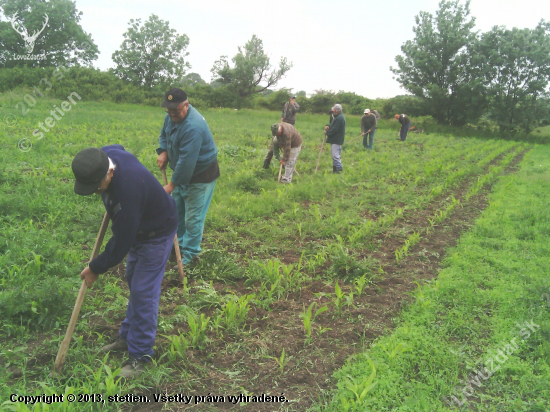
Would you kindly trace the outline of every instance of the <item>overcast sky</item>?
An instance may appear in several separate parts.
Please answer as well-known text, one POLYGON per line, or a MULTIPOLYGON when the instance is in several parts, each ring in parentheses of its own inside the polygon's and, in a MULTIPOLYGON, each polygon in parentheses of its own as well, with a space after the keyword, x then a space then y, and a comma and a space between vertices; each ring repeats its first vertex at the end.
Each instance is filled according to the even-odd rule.
MULTIPOLYGON (((264 49, 275 66, 283 55, 294 65, 277 87, 291 88, 296 92, 304 89, 309 95, 318 89, 353 92, 369 98, 386 98, 406 93, 394 79, 389 67, 396 65, 395 58, 404 42, 414 38, 415 16, 424 11, 435 14, 440 0, 383 0, 377 1, 355 0, 296 0, 292 1, 232 0, 163 1, 143 0, 76 0, 77 9, 83 13, 81 24, 84 30, 91 34, 100 51, 99 59, 94 64, 101 69, 113 68, 112 53, 119 49, 130 18, 147 20, 151 14, 156 14, 179 33, 185 33, 190 39, 188 60, 192 67, 190 72, 196 72, 208 83, 211 79, 210 70, 220 55, 235 56, 238 46, 243 46, 255 34, 263 41, 264 49)), ((470 6, 471 13, 476 19, 476 29, 484 33, 496 25, 523 28, 535 28, 541 19, 550 20, 550 0, 472 0, 470 6)))

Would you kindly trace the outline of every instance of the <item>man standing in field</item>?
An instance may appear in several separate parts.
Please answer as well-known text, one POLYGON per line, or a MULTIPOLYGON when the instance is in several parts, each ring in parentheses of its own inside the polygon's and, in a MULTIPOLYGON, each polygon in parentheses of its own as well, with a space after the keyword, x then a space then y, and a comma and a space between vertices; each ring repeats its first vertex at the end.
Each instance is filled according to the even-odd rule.
POLYGON ((395 117, 399 122, 401 125, 400 133, 400 137, 396 140, 404 141, 406 140, 407 134, 410 127, 411 122, 409 117, 404 114, 398 115, 400 114, 396 114, 395 117))
POLYGON ((364 115, 361 119, 361 127, 363 139, 363 145, 365 149, 373 149, 374 136, 377 124, 377 121, 374 113, 371 113, 370 109, 365 109, 364 115))
POLYGON ((341 161, 341 151, 345 135, 346 121, 342 111, 342 106, 339 104, 335 104, 331 109, 334 114, 334 118, 330 125, 325 126, 326 142, 327 143, 331 144, 331 154, 333 161, 333 173, 341 173, 343 169, 341 161))
POLYGON ((289 102, 286 102, 283 107, 282 112, 281 118, 281 122, 285 122, 295 126, 296 114, 299 109, 299 105, 296 102, 296 96, 292 95, 290 98, 289 102))
POLYGON ((281 179, 281 183, 291 183, 294 170, 302 145, 302 137, 295 127, 290 124, 283 122, 271 125, 271 129, 273 136, 277 137, 279 144, 283 149, 283 158, 279 161, 285 168, 285 174, 281 179))
POLYGON ((164 188, 167 194, 171 194, 176 203, 178 214, 178 228, 177 232, 182 258, 184 266, 200 253, 206 215, 212 198, 216 180, 220 175, 217 159, 218 151, 206 121, 200 113, 190 105, 186 94, 182 89, 175 88, 166 92, 162 107, 166 108, 166 116, 160 133, 157 164, 161 170, 166 168, 167 163, 173 171, 171 180, 164 188))
POLYGON ((91 261, 81 273, 81 277, 89 287, 97 280, 98 276, 120 263, 127 254, 126 277, 130 293, 126 315, 120 327, 118 338, 115 342, 102 348, 102 351, 129 351, 130 359, 123 363, 120 377, 133 378, 142 373, 152 357, 156 334, 161 286, 166 264, 169 258, 177 225, 177 214, 175 202, 163 189, 162 185, 138 160, 135 156, 129 153, 120 145, 112 145, 100 148, 87 148, 78 153, 72 163, 72 169, 76 179, 74 189, 77 194, 87 196, 95 193, 100 195, 112 222, 113 235, 106 246, 104 252, 91 261))

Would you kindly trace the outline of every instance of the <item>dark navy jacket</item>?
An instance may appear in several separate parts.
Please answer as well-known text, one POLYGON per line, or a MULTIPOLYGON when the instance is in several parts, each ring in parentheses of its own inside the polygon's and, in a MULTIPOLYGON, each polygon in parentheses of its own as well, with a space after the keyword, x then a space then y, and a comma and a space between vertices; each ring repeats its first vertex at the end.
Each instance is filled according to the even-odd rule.
POLYGON ((130 249, 136 242, 168 236, 175 233, 178 221, 175 203, 172 197, 167 194, 155 176, 144 167, 134 155, 124 150, 122 145, 110 145, 101 148, 108 156, 116 166, 112 179, 108 188, 101 196, 112 223, 112 231, 113 235, 107 244, 104 252, 90 262, 89 267, 95 274, 101 274, 122 261, 130 249))

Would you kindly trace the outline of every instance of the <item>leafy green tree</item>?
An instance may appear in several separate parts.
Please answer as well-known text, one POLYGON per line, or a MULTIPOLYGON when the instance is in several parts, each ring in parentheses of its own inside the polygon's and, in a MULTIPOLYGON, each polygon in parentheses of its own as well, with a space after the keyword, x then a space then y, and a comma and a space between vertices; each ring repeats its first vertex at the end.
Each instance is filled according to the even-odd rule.
POLYGON ((414 117, 430 115, 425 106, 425 101, 419 97, 407 95, 403 95, 394 97, 385 101, 383 105, 384 118, 390 118, 397 114, 403 113, 414 117))
POLYGON ((288 101, 291 94, 291 89, 283 88, 275 92, 272 92, 266 95, 257 94, 254 100, 255 106, 266 109, 276 111, 281 111, 285 103, 288 101))
POLYGON ((79 24, 82 13, 77 10, 74 1, 66 0, 53 0, 46 2, 42 0, 0 0, 0 66, 7 68, 24 66, 31 67, 52 67, 82 65, 89 65, 98 57, 98 49, 91 37, 79 24), (46 55, 46 60, 19 60, 13 56, 46 55))
POLYGON ((310 106, 310 110, 314 113, 327 113, 335 103, 339 103, 336 99, 334 92, 321 89, 322 90, 315 90, 313 95, 309 98, 310 106))
POLYGON ((245 98, 256 93, 260 93, 267 89, 276 85, 292 66, 284 57, 281 58, 278 68, 272 68, 269 58, 263 48, 263 42, 254 34, 243 48, 239 47, 238 52, 232 59, 233 67, 230 66, 227 56, 222 56, 214 64, 211 70, 213 77, 213 83, 219 83, 225 86, 240 97, 245 98))
POLYGON ((348 114, 361 115, 363 114, 365 109, 372 105, 370 100, 353 92, 349 92, 339 91, 335 97, 336 101, 341 104, 346 106, 346 111, 348 114))
POLYGON ((440 123, 460 126, 476 120, 482 115, 486 105, 483 85, 479 80, 479 73, 472 69, 469 63, 471 58, 470 47, 477 42, 477 36, 473 31, 475 19, 470 16, 468 0, 463 7, 458 0, 453 1, 441 0, 435 17, 426 12, 420 12, 420 15, 415 17, 416 25, 413 29, 416 39, 405 42, 401 48, 404 55, 396 56, 397 68, 390 68, 393 73, 397 75, 397 81, 408 91, 426 101, 426 106, 431 115, 440 123))
POLYGON ((488 87, 491 104, 489 118, 496 121, 501 131, 507 134, 515 134, 522 131, 528 134, 540 124, 544 124, 550 117, 547 101, 549 97, 548 88, 550 77, 550 23, 541 21, 535 29, 522 29, 514 28, 510 30, 497 26, 490 31, 483 34, 477 47, 478 65, 483 66, 483 71, 488 87))
POLYGON ((124 34, 124 39, 120 49, 113 53, 112 58, 116 65, 114 73, 121 78, 135 85, 139 85, 149 88, 156 86, 166 87, 170 84, 182 78, 190 64, 183 59, 190 53, 186 52, 189 42, 188 36, 184 34, 178 35, 175 30, 170 28, 168 22, 162 20, 153 13, 146 22, 142 24, 141 19, 131 19, 129 23, 130 27, 124 34))
POLYGON ((181 85, 184 90, 188 88, 192 88, 198 85, 206 85, 207 83, 201 77, 198 73, 193 73, 188 74, 184 76, 183 77, 181 81, 181 85))

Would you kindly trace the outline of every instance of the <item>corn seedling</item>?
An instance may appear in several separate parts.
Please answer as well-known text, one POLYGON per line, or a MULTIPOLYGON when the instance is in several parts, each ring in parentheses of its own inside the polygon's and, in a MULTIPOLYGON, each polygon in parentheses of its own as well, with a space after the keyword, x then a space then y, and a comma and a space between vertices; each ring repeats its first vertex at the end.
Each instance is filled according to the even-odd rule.
POLYGON ((345 388, 351 392, 355 396, 350 402, 353 408, 363 407, 366 400, 367 394, 376 386, 377 382, 373 382, 376 376, 376 369, 374 364, 367 355, 367 359, 371 368, 371 372, 367 379, 362 380, 356 379, 348 375, 347 379, 345 382, 345 388))
POLYGON ((364 275, 356 279, 354 283, 354 289, 356 292, 358 297, 360 297, 363 292, 364 288, 365 287, 367 282, 366 275, 365 273, 364 275))
POLYGON ((279 278, 273 283, 269 286, 269 282, 262 282, 260 286, 259 298, 257 299, 256 304, 266 310, 269 310, 269 306, 274 302, 280 299, 281 295, 281 290, 279 286, 281 279, 279 278))
POLYGON ((187 321, 190 329, 188 333, 189 335, 189 345, 194 348, 202 349, 204 345, 208 340, 206 333, 210 321, 210 317, 206 317, 205 314, 201 314, 200 317, 193 313, 189 313, 187 321))
POLYGON ((320 210, 319 205, 316 204, 313 206, 315 219, 317 223, 320 223, 322 219, 322 215, 320 210))
POLYGON ((432 304, 431 300, 427 298, 425 294, 423 289, 418 282, 413 282, 417 285, 417 289, 413 292, 412 293, 416 299, 416 301, 420 306, 425 308, 431 305, 432 304))
POLYGON ((324 333, 332 330, 332 328, 327 328, 320 326, 319 325, 318 332, 318 336, 320 336, 324 333))
POLYGON ((336 281, 335 288, 334 296, 332 301, 337 310, 337 315, 339 316, 341 315, 341 311, 344 303, 344 300, 346 296, 345 294, 340 287, 338 281, 336 281))
POLYGON ((354 295, 353 292, 350 292, 349 294, 345 296, 345 305, 349 306, 353 306, 354 299, 354 295))
POLYGON ((212 318, 211 323, 211 327, 218 336, 221 336, 221 331, 224 318, 224 313, 222 310, 218 310, 215 316, 212 318))
POLYGON ((239 329, 242 324, 244 324, 247 315, 250 308, 249 303, 254 297, 254 295, 244 295, 239 298, 235 296, 230 300, 226 303, 222 311, 225 325, 228 330, 239 329))
POLYGON ((312 329, 312 324, 318 315, 328 310, 327 305, 323 306, 313 313, 313 309, 317 306, 317 302, 312 302, 306 311, 304 306, 304 311, 299 315, 303 318, 303 323, 306 335, 306 339, 305 343, 310 345, 311 341, 312 329))
POLYGON ((380 346, 384 352, 388 357, 391 366, 393 366, 395 359, 401 354, 413 350, 408 346, 402 342, 396 343, 394 339, 390 339, 387 344, 381 344, 377 345, 380 346))
POLYGON ((167 354, 169 361, 177 361, 181 359, 185 359, 187 350, 189 346, 189 342, 188 341, 183 334, 178 335, 169 335, 163 336, 169 340, 170 344, 167 354))
POLYGON ((287 357, 285 353, 285 349, 283 347, 280 357, 272 356, 267 356, 267 358, 273 359, 277 364, 279 367, 280 373, 283 374, 284 372, 285 367, 288 362, 292 357, 292 356, 287 357))

